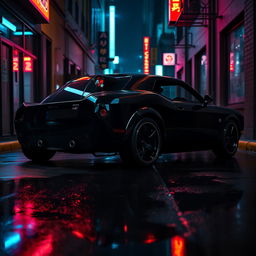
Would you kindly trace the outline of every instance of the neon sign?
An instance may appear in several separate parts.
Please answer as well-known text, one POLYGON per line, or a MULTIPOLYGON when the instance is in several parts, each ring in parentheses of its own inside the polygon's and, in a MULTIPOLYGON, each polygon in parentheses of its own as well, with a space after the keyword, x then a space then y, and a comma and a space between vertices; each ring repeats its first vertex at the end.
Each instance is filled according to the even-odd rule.
POLYGON ((18 72, 19 70, 19 57, 17 56, 13 56, 13 72, 18 72))
POLYGON ((144 48, 144 74, 149 74, 150 72, 150 38, 148 37, 144 37, 143 46, 144 44, 143 50, 144 48))
POLYGON ((235 66, 234 53, 232 52, 230 52, 230 71, 233 72, 235 71, 235 66))
POLYGON ((175 53, 163 53, 163 65, 166 66, 174 66, 175 64, 175 53))
POLYGON ((174 23, 178 20, 182 10, 182 1, 180 0, 168 0, 169 19, 169 25, 170 23, 174 23))
POLYGON ((24 72, 33 72, 33 61, 31 57, 27 56, 23 58, 24 64, 24 72))
POLYGON ((33 5, 47 21, 48 23, 49 21, 49 12, 50 0, 29 0, 33 5))

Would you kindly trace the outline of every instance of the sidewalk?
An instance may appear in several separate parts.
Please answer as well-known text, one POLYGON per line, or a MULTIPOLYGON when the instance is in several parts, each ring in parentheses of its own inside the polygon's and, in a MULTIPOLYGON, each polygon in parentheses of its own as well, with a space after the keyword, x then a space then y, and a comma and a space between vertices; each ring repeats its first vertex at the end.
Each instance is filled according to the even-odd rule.
MULTIPOLYGON (((15 151, 19 149, 20 149, 20 145, 18 141, 17 141, 15 137, 8 137, 6 138, 0 138, 0 152, 11 151, 15 151)), ((252 152, 256 152, 256 141, 248 140, 240 140, 239 143, 239 150, 244 151, 252 152)))

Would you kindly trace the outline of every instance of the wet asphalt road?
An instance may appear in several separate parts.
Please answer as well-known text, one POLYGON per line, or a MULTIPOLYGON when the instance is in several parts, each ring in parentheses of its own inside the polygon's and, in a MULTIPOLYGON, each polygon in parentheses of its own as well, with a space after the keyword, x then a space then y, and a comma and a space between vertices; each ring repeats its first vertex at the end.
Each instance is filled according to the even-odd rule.
POLYGON ((118 156, 96 158, 91 155, 74 155, 59 153, 49 163, 42 165, 34 164, 26 159, 21 152, 0 154, 0 255, 37 256, 115 255, 119 256, 134 255, 180 256, 191 255, 199 256, 256 255, 255 241, 256 235, 256 154, 240 152, 232 160, 218 160, 209 152, 171 154, 161 157, 155 166, 148 168, 135 168, 123 166, 118 156))

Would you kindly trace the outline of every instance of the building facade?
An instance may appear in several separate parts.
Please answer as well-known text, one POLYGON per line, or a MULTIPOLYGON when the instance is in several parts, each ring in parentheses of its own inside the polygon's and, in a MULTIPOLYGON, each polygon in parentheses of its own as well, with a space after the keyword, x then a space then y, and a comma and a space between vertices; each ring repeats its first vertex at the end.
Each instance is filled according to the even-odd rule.
POLYGON ((24 1, 10 0, 1 0, 0 5, 0 58, 1 62, 0 69, 0 103, 1 107, 0 116, 0 136, 10 136, 15 135, 13 121, 17 108, 24 102, 38 102, 67 81, 77 76, 85 74, 94 74, 97 65, 96 46, 96 32, 102 30, 102 24, 104 20, 105 9, 103 0, 49 0, 45 1, 28 0, 24 1))
POLYGON ((183 13, 174 25, 176 26, 176 46, 177 62, 175 70, 176 77, 186 80, 189 83, 203 95, 208 94, 214 97, 215 104, 228 107, 241 111, 245 118, 245 128, 243 137, 247 139, 256 139, 256 121, 255 104, 256 100, 255 85, 255 41, 255 1, 251 0, 229 0, 225 1, 215 0, 184 0, 184 6, 183 13))

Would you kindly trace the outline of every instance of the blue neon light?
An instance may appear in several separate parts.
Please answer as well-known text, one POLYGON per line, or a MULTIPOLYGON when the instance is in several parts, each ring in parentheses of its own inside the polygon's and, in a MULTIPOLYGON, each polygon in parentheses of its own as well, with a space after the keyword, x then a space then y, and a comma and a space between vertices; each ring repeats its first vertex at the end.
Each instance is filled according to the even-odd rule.
POLYGON ((15 32, 16 30, 16 26, 8 20, 6 18, 2 17, 2 19, 1 23, 5 26, 11 30, 15 32))
POLYGON ((69 87, 65 87, 67 88, 64 88, 64 90, 81 96, 83 95, 83 91, 69 87))
POLYGON ((110 58, 114 58, 115 56, 115 6, 111 5, 110 7, 109 5, 109 56, 110 58))
POLYGON ((116 98, 112 100, 110 104, 118 104, 119 102, 119 98, 116 98))
POLYGON ((116 243, 112 243, 111 247, 113 248, 111 249, 116 249, 120 246, 116 243))
POLYGON ((108 69, 104 69, 104 74, 110 74, 110 70, 108 69))
POLYGON ((87 99, 94 103, 98 102, 97 101, 97 98, 91 95, 91 97, 90 95, 87 99))
POLYGON ((119 56, 115 56, 114 59, 113 64, 119 64, 119 56))
MULTIPOLYGON (((23 32, 21 31, 17 31, 13 33, 14 35, 18 36, 22 36, 23 34, 23 32)), ((30 31, 25 31, 24 34, 25 36, 29 36, 34 34, 30 31)))
POLYGON ((20 234, 16 233, 13 233, 13 235, 9 237, 9 238, 5 240, 4 245, 5 249, 8 249, 13 246, 19 242, 20 242, 21 239, 20 234))
POLYGON ((158 75, 163 76, 163 66, 161 65, 155 65, 155 74, 158 75))

